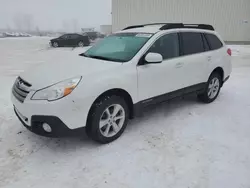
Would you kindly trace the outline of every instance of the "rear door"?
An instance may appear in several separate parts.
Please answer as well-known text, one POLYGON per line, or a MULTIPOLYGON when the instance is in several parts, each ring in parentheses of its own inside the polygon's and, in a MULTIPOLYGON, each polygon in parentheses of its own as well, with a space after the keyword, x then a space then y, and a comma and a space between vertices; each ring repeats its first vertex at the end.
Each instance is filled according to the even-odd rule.
POLYGON ((209 50, 208 47, 207 43, 204 43, 203 33, 195 32, 189 31, 191 32, 182 32, 180 33, 181 39, 181 50, 182 56, 180 60, 183 64, 183 66, 181 70, 183 75, 184 75, 185 79, 183 79, 183 88, 194 86, 192 87, 195 91, 197 89, 196 86, 198 87, 203 83, 207 81, 207 75, 204 74, 206 71, 208 64, 209 59, 209 55, 207 54, 206 56, 206 50, 209 50))
POLYGON ((78 46, 78 44, 80 41, 84 42, 84 41, 80 39, 82 39, 81 36, 81 35, 76 34, 72 34, 72 42, 71 40, 72 46, 78 46))
POLYGON ((223 68, 225 74, 223 79, 231 73, 231 67, 230 56, 229 56, 226 51, 228 49, 224 47, 223 44, 217 36, 211 33, 204 33, 204 37, 207 41, 209 45, 210 49, 210 52, 206 54, 209 58, 209 62, 208 69, 207 69, 209 76, 213 70, 218 66, 223 68))

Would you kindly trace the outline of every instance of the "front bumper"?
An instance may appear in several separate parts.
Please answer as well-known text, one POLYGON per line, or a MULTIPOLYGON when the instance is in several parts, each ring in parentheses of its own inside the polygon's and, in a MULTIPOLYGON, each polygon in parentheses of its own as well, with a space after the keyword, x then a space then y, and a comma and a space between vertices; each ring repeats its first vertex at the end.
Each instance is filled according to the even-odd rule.
POLYGON ((87 122, 87 118, 89 110, 92 104, 91 103, 92 100, 84 99, 82 99, 76 96, 72 93, 72 95, 63 98, 57 101, 52 102, 44 101, 34 101, 30 100, 30 99, 34 92, 30 92, 28 96, 26 98, 23 103, 17 100, 13 94, 12 93, 11 98, 13 105, 19 114, 19 117, 24 121, 26 125, 31 126, 32 124, 31 120, 33 116, 52 117, 58 117, 68 128, 73 130, 78 128, 85 127, 87 122))
POLYGON ((14 108, 15 114, 16 114, 18 118, 25 127, 32 132, 38 135, 43 136, 50 137, 54 137, 58 138, 59 137, 78 136, 85 135, 85 127, 80 128, 76 129, 71 129, 66 126, 58 117, 52 116, 40 116, 36 115, 32 116, 30 121, 30 125, 29 125, 24 121, 28 121, 14 108), (43 128, 43 123, 47 123, 51 128, 51 132, 46 132, 43 128))

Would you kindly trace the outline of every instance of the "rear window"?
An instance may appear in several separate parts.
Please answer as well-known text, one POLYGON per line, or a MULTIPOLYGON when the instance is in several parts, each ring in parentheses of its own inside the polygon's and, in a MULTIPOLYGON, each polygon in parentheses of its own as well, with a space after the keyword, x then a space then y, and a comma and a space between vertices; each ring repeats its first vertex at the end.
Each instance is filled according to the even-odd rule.
POLYGON ((205 36, 209 43, 211 50, 215 50, 220 48, 224 46, 223 45, 222 43, 218 38, 218 37, 212 34, 209 34, 205 33, 205 36))
POLYGON ((181 33, 182 39, 183 55, 189 55, 204 52, 204 47, 203 42, 202 35, 201 33, 191 32, 183 32, 181 33))

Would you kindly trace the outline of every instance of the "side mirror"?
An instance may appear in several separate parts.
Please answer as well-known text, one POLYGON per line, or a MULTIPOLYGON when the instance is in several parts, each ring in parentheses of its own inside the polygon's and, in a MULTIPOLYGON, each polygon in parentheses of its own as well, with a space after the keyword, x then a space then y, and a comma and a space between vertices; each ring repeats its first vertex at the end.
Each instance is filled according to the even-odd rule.
POLYGON ((145 58, 145 61, 149 64, 154 64, 161 63, 163 60, 163 58, 161 54, 157 53, 148 53, 145 58))

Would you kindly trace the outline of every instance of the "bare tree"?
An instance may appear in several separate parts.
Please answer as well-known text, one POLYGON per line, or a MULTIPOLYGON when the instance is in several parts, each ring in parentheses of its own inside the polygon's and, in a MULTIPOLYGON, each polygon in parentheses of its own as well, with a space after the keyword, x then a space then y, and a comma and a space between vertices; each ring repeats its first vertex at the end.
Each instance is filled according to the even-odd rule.
POLYGON ((7 24, 6 27, 7 31, 10 32, 12 30, 9 24, 7 24))
POLYGON ((23 24, 22 17, 20 13, 16 14, 13 18, 13 20, 15 27, 15 29, 19 30, 23 30, 23 24))
POLYGON ((23 16, 23 20, 24 26, 27 31, 31 31, 33 29, 34 25, 34 19, 32 15, 30 14, 24 14, 23 16))
POLYGON ((37 35, 41 36, 40 30, 38 26, 36 26, 36 30, 35 28, 37 35))
POLYGON ((62 28, 64 32, 68 32, 69 30, 69 23, 65 20, 63 20, 62 24, 62 28))
POLYGON ((24 14, 18 13, 13 17, 13 21, 16 29, 20 31, 27 30, 25 31, 29 31, 33 30, 34 24, 34 19, 32 15, 30 14, 24 14))
POLYGON ((76 19, 72 19, 72 28, 74 32, 77 32, 79 29, 78 21, 76 19))

